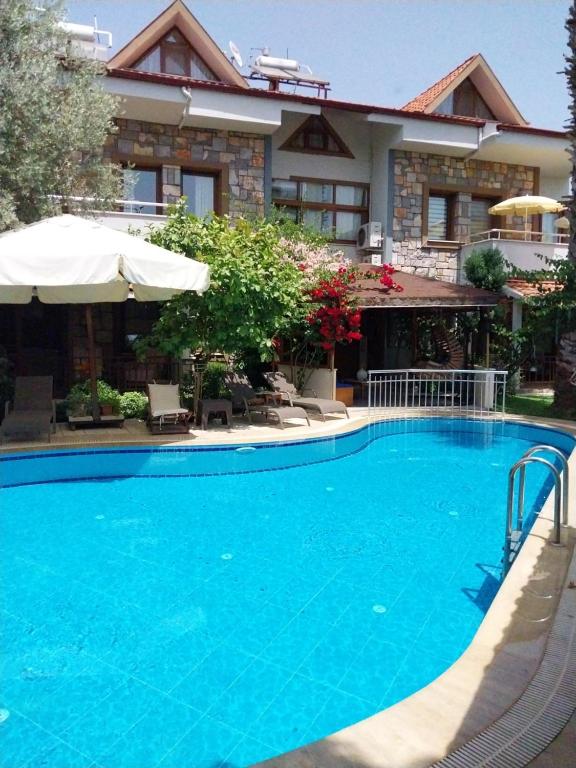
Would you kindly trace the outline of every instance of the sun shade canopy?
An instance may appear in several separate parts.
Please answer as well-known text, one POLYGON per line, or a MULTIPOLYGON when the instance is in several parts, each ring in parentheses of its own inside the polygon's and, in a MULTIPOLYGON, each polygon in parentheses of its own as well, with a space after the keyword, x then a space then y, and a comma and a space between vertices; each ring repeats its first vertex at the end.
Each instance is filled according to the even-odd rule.
POLYGON ((504 200, 489 208, 489 213, 495 215, 516 215, 523 216, 547 213, 558 213, 564 210, 566 206, 551 198, 541 196, 525 195, 504 200))
POLYGON ((63 215, 44 220, 21 229, 0 235, 0 303, 21 304, 29 303, 35 294, 41 302, 48 304, 118 302, 125 301, 131 288, 136 299, 140 301, 154 301, 165 300, 185 291, 205 292, 209 286, 209 271, 207 265, 149 243, 138 237, 111 229, 94 221, 71 215, 63 215))

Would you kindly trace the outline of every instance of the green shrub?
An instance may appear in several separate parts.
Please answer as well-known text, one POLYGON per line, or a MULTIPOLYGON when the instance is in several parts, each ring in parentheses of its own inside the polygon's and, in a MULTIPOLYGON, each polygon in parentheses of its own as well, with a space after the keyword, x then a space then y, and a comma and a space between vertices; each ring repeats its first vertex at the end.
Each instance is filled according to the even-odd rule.
POLYGON ((208 362, 204 372, 203 377, 202 397, 208 399, 220 399, 227 398, 231 395, 224 383, 224 377, 229 367, 224 362, 208 362))
POLYGON ((466 278, 476 287, 497 292, 499 292, 505 283, 507 278, 506 263, 502 253, 499 249, 484 248, 477 250, 473 250, 464 265, 464 270, 466 278))
POLYGON ((148 397, 140 391, 124 392, 120 397, 120 412, 127 418, 146 419, 148 408, 148 397))

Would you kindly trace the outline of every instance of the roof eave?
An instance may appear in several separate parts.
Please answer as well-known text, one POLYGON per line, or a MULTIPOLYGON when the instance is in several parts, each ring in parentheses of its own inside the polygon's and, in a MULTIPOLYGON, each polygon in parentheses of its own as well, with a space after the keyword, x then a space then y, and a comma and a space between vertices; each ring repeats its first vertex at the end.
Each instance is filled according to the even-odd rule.
POLYGON ((497 306, 500 299, 490 300, 477 300, 468 302, 455 299, 452 301, 448 299, 439 300, 433 299, 426 300, 421 298, 413 300, 387 297, 378 302, 368 304, 360 301, 357 306, 361 309, 397 309, 408 308, 412 309, 416 308, 427 309, 445 308, 456 309, 466 309, 471 310, 479 308, 497 306))

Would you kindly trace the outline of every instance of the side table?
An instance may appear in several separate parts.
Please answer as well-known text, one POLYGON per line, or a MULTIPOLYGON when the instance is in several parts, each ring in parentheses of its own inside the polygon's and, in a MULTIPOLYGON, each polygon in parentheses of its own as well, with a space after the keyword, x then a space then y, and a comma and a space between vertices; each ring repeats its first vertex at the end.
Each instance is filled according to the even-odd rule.
POLYGON ((232 405, 231 401, 224 399, 201 399, 198 404, 197 425, 205 430, 208 424, 209 416, 216 414, 224 414, 226 418, 226 423, 229 429, 232 427, 232 405))

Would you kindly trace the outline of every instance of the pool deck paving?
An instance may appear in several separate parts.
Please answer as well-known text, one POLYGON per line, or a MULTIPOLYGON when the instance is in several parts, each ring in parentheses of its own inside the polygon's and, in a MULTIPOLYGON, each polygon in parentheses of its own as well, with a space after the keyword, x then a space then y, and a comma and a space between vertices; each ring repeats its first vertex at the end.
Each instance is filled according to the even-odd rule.
MULTIPOLYGON (((405 768, 493 766, 530 766, 534 768, 573 768, 576 764, 576 686, 566 684, 566 672, 576 657, 576 590, 570 583, 576 584, 576 481, 571 482, 569 527, 563 529, 563 547, 557 548, 551 544, 553 498, 549 498, 470 646, 451 668, 425 688, 388 709, 322 740, 260 764, 269 768, 405 768), (530 693, 544 670, 549 673, 542 690, 530 693), (538 730, 538 717, 544 724, 539 742, 525 722, 538 730), (493 756, 481 752, 488 742, 494 742, 493 756), (562 716, 545 709, 555 703, 562 708, 562 716)), ((368 411, 364 408, 351 408, 349 418, 311 419, 311 426, 288 426, 283 429, 263 421, 249 426, 244 419, 235 420, 231 431, 225 426, 210 426, 208 430, 192 429, 190 435, 150 435, 144 422, 127 421, 123 427, 72 431, 60 424, 50 443, 11 443, 0 446, 0 452, 122 445, 202 445, 251 443, 274 440, 295 440, 339 434, 368 424, 368 411)), ((557 427, 576 435, 575 422, 529 419, 530 424, 557 427)), ((576 480, 576 450, 568 463, 576 480)), ((508 416, 511 421, 529 421, 517 416, 508 416)))

